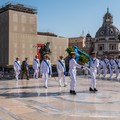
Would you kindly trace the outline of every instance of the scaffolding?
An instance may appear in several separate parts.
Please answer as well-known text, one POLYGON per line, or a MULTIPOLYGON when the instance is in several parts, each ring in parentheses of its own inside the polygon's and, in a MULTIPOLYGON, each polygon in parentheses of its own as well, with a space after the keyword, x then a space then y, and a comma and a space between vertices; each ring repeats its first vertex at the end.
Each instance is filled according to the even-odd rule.
POLYGON ((37 9, 34 7, 23 4, 21 4, 13 2, 8 2, 4 4, 5 5, 0 6, 0 13, 2 13, 8 10, 12 10, 16 11, 23 12, 31 14, 37 14, 37 9))

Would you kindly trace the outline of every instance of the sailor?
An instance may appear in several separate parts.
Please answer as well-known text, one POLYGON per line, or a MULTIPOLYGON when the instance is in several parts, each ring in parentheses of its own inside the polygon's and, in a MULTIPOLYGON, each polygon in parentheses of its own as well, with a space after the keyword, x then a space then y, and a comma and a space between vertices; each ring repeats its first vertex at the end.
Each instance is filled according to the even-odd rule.
POLYGON ((28 81, 29 79, 29 66, 27 62, 28 62, 28 58, 26 57, 24 61, 23 61, 21 66, 22 72, 21 79, 23 79, 23 75, 25 74, 27 78, 28 81))
POLYGON ((105 78, 107 74, 108 67, 109 59, 108 61, 107 56, 104 56, 103 65, 103 78, 105 78))
POLYGON ((38 55, 36 55, 34 60, 33 61, 33 66, 32 64, 34 71, 34 73, 33 78, 34 78, 38 79, 38 75, 40 67, 40 63, 38 57, 38 55))
POLYGON ((50 73, 49 77, 51 77, 52 73, 52 64, 50 58, 50 56, 48 55, 46 55, 48 63, 49 63, 50 69, 50 73))
POLYGON ((66 70, 65 61, 63 60, 63 56, 58 57, 60 58, 57 63, 57 67, 58 77, 59 85, 61 88, 61 83, 63 80, 64 86, 65 88, 67 85, 67 83, 65 79, 66 74, 66 70))
POLYGON ((99 63, 98 70, 97 68, 98 72, 98 79, 102 73, 103 68, 103 64, 104 64, 101 57, 98 57, 99 63))
POLYGON ((43 58, 43 59, 40 66, 40 70, 41 72, 44 76, 44 87, 47 88, 48 88, 48 78, 51 74, 51 67, 48 60, 48 56, 46 54, 43 58))
POLYGON ((69 62, 69 72, 71 81, 70 82, 70 94, 75 95, 76 95, 75 89, 76 81, 76 67, 79 68, 83 67, 81 66, 83 65, 79 65, 75 60, 76 56, 76 53, 75 52, 71 52, 71 58, 69 62))
POLYGON ((115 69, 115 61, 114 61, 112 56, 111 56, 108 64, 110 75, 109 79, 111 79, 113 74, 113 70, 115 69))
POLYGON ((115 59, 115 72, 116 76, 115 79, 118 79, 119 72, 120 66, 120 62, 117 56, 115 59))
POLYGON ((14 63, 13 67, 15 72, 15 77, 17 81, 18 79, 18 77, 20 73, 21 67, 20 62, 18 56, 14 62, 14 63))
POLYGON ((96 79, 97 69, 99 66, 99 61, 96 57, 96 53, 94 52, 92 53, 91 54, 91 58, 89 62, 90 69, 91 79, 89 91, 94 91, 94 92, 98 91, 96 88, 96 79))

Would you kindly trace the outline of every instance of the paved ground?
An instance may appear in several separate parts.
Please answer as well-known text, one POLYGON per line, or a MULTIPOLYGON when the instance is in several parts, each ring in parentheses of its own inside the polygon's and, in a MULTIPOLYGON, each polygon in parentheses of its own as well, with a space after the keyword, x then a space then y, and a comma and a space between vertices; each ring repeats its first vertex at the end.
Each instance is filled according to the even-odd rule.
MULTIPOLYGON (((120 120, 120 83, 119 81, 111 80, 111 81, 98 79, 97 84, 99 90, 96 94, 88 92, 90 78, 82 76, 77 76, 77 84, 76 88, 77 94, 76 96, 72 95, 69 94, 69 86, 65 87, 59 87, 57 81, 57 77, 56 79, 52 78, 49 81, 49 86, 47 90, 43 86, 43 79, 35 80, 37 79, 30 79, 29 81, 25 80, 21 80, 17 81, 13 80, 0 80, 0 120, 120 120)), ((69 77, 67 77, 68 85, 69 83, 69 77)))

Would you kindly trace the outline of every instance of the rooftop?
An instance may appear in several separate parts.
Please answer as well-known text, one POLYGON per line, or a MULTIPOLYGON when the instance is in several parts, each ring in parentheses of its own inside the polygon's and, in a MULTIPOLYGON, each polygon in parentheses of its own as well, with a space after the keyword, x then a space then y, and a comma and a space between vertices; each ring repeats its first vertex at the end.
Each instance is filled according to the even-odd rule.
POLYGON ((23 12, 31 14, 37 14, 37 9, 35 7, 27 6, 29 5, 20 4, 12 2, 9 2, 5 4, 0 7, 0 13, 2 13, 8 10, 12 10, 16 11, 23 12))
POLYGON ((57 35, 53 33, 49 32, 37 32, 38 35, 43 35, 48 36, 57 37, 57 35))

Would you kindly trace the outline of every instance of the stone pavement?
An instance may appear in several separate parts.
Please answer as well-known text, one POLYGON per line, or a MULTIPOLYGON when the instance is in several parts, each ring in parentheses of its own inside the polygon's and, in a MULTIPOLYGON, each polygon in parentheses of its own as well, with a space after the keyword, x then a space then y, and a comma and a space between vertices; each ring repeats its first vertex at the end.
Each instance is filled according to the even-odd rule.
POLYGON ((97 82, 97 87, 99 91, 96 93, 92 93, 88 92, 90 79, 87 77, 81 76, 77 76, 77 83, 76 87, 77 95, 70 95, 69 92, 69 81, 70 83, 69 77, 67 77, 68 85, 67 87, 59 87, 58 85, 57 78, 50 78, 49 82, 49 86, 46 90, 43 86, 43 80, 41 77, 38 81, 37 79, 23 80, 15 81, 17 80, 0 80, 0 120, 120 120, 120 83, 119 81, 111 80, 103 80, 99 79, 97 82))

